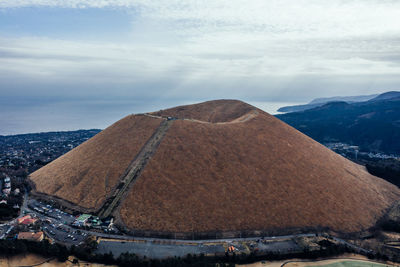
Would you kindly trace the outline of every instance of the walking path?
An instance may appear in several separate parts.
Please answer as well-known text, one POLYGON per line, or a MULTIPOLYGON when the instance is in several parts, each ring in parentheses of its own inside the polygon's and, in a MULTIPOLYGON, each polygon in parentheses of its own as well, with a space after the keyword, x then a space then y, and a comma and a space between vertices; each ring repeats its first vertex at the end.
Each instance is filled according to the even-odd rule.
POLYGON ((173 122, 173 120, 163 120, 159 126, 150 138, 144 145, 139 153, 129 166, 124 177, 121 180, 116 190, 113 194, 104 204, 99 213, 99 218, 105 218, 111 215, 113 211, 118 205, 123 196, 126 192, 133 181, 139 177, 142 171, 145 167, 149 160, 156 151, 163 138, 173 122))

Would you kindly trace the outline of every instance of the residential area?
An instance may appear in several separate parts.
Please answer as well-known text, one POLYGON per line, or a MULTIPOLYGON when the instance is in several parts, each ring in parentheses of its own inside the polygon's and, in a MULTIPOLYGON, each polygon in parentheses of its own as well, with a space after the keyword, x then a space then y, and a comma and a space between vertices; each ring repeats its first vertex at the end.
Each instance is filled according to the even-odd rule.
POLYGON ((8 136, 0 136, 0 222, 14 218, 18 215, 26 187, 25 182, 28 174, 38 169, 87 140, 99 132, 101 130, 78 130, 80 131, 62 132, 55 132, 28 134, 8 136))
POLYGON ((26 178, 28 174, 36 170, 60 156, 64 154, 100 132, 100 130, 78 130, 80 131, 60 132, 55 132, 28 134, 5 136, 0 136, 0 178, 10 177, 12 180, 17 179, 26 178))
POLYGON ((368 160, 389 159, 400 159, 400 155, 389 154, 385 154, 381 152, 362 151, 359 146, 346 144, 347 143, 334 142, 330 142, 328 143, 324 143, 325 146, 339 154, 347 158, 354 160, 368 160))

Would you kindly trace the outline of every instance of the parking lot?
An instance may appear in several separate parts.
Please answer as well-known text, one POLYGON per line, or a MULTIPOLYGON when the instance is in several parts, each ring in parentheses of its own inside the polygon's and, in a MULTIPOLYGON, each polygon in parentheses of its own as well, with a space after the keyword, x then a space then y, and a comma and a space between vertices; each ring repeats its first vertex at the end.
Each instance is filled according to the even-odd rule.
POLYGON ((70 245, 78 245, 82 243, 86 238, 87 234, 80 231, 81 230, 74 229, 65 225, 57 223, 56 221, 51 221, 48 219, 43 221, 43 225, 42 228, 46 235, 50 237, 51 238, 63 243, 70 245))
POLYGON ((268 251, 270 252, 281 253, 296 252, 301 250, 297 243, 292 240, 281 240, 283 241, 278 241, 258 242, 256 246, 255 247, 260 251, 268 251))
POLYGON ((28 205, 30 209, 45 215, 49 217, 51 217, 63 223, 64 224, 72 224, 76 218, 72 215, 67 213, 53 207, 45 204, 33 199, 30 199, 28 205))
POLYGON ((164 258, 177 256, 182 257, 186 256, 187 254, 198 255, 202 253, 205 254, 225 253, 225 249, 223 244, 216 245, 192 244, 166 244, 151 242, 127 242, 105 241, 101 241, 96 252, 101 253, 107 253, 111 251, 115 257, 118 257, 120 254, 125 252, 134 253, 139 256, 150 258, 160 259, 164 258))
POLYGON ((28 204, 28 208, 33 211, 36 216, 41 219, 42 223, 42 229, 46 234, 50 238, 67 245, 79 245, 86 239, 87 235, 85 232, 71 227, 70 226, 75 220, 74 216, 51 206, 38 201, 33 199, 30 199, 28 204))
MULTIPOLYGON (((145 256, 149 258, 156 258, 160 259, 170 257, 178 256, 183 257, 189 254, 195 255, 205 254, 214 255, 215 253, 224 254, 227 246, 232 246, 235 248, 235 252, 245 252, 247 246, 245 246, 240 242, 227 242, 215 243, 217 242, 191 243, 187 242, 187 244, 181 243, 167 243, 147 241, 135 242, 122 242, 102 240, 98 246, 97 253, 107 253, 111 251, 113 255, 118 257, 120 254, 125 252, 134 253, 140 256, 145 256)), ((260 252, 265 251, 279 253, 285 253, 299 251, 300 249, 298 245, 293 241, 291 240, 269 241, 261 240, 258 242, 250 242, 252 249, 255 249, 260 252)))

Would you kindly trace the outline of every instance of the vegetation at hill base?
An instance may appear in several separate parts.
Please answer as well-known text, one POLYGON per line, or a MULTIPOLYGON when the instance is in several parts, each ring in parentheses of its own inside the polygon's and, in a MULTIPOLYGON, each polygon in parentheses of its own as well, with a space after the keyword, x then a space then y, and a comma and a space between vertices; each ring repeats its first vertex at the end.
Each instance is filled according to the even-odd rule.
POLYGON ((373 161, 369 161, 366 163, 366 167, 369 172, 373 175, 380 177, 388 181, 389 182, 394 184, 400 187, 400 160, 392 159, 381 159, 383 160, 373 161))

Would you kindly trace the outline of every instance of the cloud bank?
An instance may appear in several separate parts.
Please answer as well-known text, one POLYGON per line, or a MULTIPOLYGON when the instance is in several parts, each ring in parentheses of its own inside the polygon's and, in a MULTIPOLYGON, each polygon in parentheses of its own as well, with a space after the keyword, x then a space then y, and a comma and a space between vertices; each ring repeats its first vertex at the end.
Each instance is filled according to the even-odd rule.
POLYGON ((0 4, 0 17, 7 18, 5 28, 0 28, 0 79, 2 95, 10 97, 27 96, 48 96, 62 98, 136 99, 134 101, 181 102, 193 102, 215 98, 238 98, 249 101, 264 101, 301 102, 324 96, 366 94, 398 89, 400 78, 400 2, 380 0, 319 1, 315 0, 255 0, 251 1, 237 0, 206 1, 116 0, 2 0, 0 4), (87 27, 68 28, 75 18, 68 15, 59 18, 49 15, 53 11, 69 14, 77 10, 87 27), (33 13, 49 17, 48 22, 35 25, 37 30, 26 27, 24 17, 33 13), (106 22, 99 24, 100 10, 109 10, 116 13, 114 19, 107 14, 107 19, 118 34, 118 38, 110 33, 110 27, 105 30, 106 22), (130 19, 123 29, 110 23, 120 20, 121 11, 130 19), (51 27, 54 25, 66 25, 61 28, 51 27))

